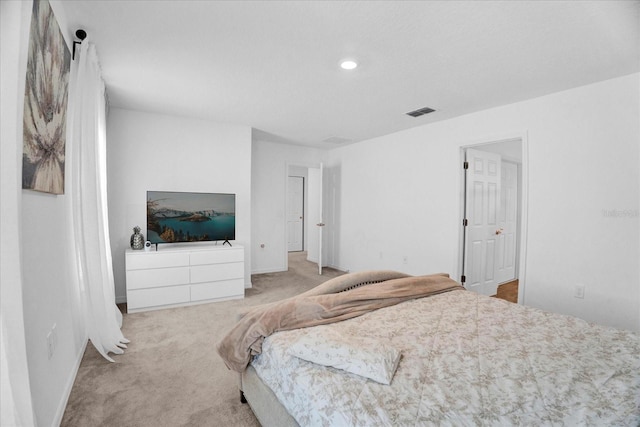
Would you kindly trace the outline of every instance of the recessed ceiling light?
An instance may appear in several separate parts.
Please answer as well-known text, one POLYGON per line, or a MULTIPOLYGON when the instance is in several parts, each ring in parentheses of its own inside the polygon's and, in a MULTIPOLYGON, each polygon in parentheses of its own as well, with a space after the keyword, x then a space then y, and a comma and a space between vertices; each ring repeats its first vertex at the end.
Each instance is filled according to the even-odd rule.
POLYGON ((359 65, 353 60, 343 60, 340 65, 342 69, 348 70, 352 70, 356 68, 359 65))

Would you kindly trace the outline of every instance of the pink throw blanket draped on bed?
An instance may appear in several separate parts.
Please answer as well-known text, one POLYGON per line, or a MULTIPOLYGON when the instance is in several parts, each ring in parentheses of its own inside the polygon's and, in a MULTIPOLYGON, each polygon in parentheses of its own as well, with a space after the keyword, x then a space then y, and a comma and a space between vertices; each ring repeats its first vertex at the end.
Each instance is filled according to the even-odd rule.
POLYGON ((377 309, 390 306, 412 299, 425 297, 453 290, 465 289, 446 275, 408 276, 402 273, 387 271, 376 271, 350 274, 332 279, 301 295, 277 302, 256 307, 250 310, 222 340, 217 346, 217 350, 229 369, 240 372, 246 368, 252 356, 261 353, 263 339, 275 332, 320 325, 336 322, 356 317, 377 309), (348 290, 351 281, 355 285, 367 282, 379 282, 361 286, 348 290))

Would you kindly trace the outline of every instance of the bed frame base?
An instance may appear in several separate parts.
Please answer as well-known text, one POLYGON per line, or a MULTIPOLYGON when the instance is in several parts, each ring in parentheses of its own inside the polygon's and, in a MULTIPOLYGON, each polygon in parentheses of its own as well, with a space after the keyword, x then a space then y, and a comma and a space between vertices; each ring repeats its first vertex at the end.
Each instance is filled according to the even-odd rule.
POLYGON ((268 388, 261 380, 253 367, 250 364, 242 374, 241 379, 241 402, 244 397, 258 420, 263 427, 300 427, 295 420, 286 410, 279 401, 271 389, 268 388))

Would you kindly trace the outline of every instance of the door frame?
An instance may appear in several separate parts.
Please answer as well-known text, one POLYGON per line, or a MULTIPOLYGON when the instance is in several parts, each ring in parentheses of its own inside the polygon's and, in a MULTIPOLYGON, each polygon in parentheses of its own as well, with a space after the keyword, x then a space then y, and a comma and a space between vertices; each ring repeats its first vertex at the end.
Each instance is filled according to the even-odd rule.
MULTIPOLYGON (((287 195, 289 190, 288 180, 290 167, 299 167, 320 169, 321 162, 313 163, 315 162, 285 161, 285 171, 283 179, 284 181, 285 194, 284 201, 284 209, 285 215, 283 215, 283 234, 282 238, 284 249, 282 254, 283 258, 284 271, 287 271, 289 267, 288 258, 287 229, 287 218, 286 214, 288 206, 288 199, 287 195)), ((305 249, 303 243, 303 251, 305 249)))
MULTIPOLYGON (((288 175, 286 192, 287 190, 287 205, 289 195, 288 191, 290 190, 289 182, 289 178, 300 178, 302 181, 302 218, 301 222, 302 226, 301 241, 301 251, 293 251, 289 250, 288 239, 289 241, 288 226, 286 231, 287 235, 287 252, 300 252, 305 250, 306 239, 305 238, 306 216, 307 214, 306 209, 307 197, 305 188, 307 184, 307 180, 304 176, 292 175, 288 175)), ((289 210, 285 210, 286 214, 288 215, 289 210)), ((288 225, 288 218, 287 223, 288 225)))
POLYGON ((465 230, 463 225, 463 221, 465 214, 465 172, 462 166, 465 159, 465 153, 467 148, 478 148, 484 146, 493 144, 519 140, 522 145, 521 180, 520 187, 521 191, 520 196, 519 254, 518 267, 517 265, 518 277, 518 304, 525 304, 526 271, 527 255, 528 223, 528 164, 529 160, 528 153, 528 132, 521 132, 492 137, 483 138, 479 140, 471 141, 459 145, 459 162, 456 166, 459 171, 459 231, 458 252, 457 273, 456 280, 460 279, 462 275, 463 269, 465 238, 465 230))

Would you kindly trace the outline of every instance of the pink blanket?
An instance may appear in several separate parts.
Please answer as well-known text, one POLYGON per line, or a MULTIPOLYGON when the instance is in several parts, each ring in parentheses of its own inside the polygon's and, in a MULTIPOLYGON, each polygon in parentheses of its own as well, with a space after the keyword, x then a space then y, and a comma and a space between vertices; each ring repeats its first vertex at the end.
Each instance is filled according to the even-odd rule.
POLYGON ((444 274, 421 276, 409 276, 405 274, 391 271, 373 271, 349 274, 332 279, 303 294, 277 302, 256 307, 250 310, 222 340, 217 346, 217 350, 228 368, 240 372, 246 368, 252 356, 261 352, 262 343, 265 338, 275 332, 326 324, 353 318, 377 309, 394 305, 412 299, 425 297, 448 291, 464 288, 444 274))

